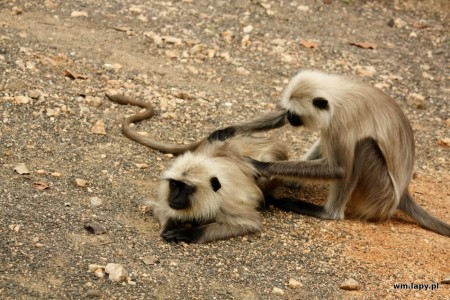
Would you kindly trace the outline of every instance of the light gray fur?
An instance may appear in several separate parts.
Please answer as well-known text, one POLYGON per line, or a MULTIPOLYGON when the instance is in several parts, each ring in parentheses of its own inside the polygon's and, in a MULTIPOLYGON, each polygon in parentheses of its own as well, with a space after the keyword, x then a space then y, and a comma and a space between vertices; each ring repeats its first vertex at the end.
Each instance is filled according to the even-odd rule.
POLYGON ((202 224, 202 235, 194 242, 203 243, 261 231, 261 220, 257 208, 263 203, 265 193, 272 190, 280 181, 269 176, 260 176, 254 165, 246 158, 251 158, 261 161, 271 161, 284 160, 288 159, 286 146, 275 138, 245 134, 239 132, 261 131, 284 125, 285 110, 278 110, 271 113, 255 122, 243 123, 242 128, 233 132, 233 136, 225 141, 204 139, 187 145, 162 143, 146 137, 138 133, 130 124, 152 118, 155 113, 153 106, 149 103, 121 95, 115 95, 105 94, 109 100, 118 104, 138 106, 146 110, 126 118, 122 124, 122 131, 128 138, 160 152, 179 155, 168 170, 164 172, 161 181, 157 200, 148 202, 161 225, 161 234, 189 229, 179 227, 179 222, 193 222, 202 224), (184 209, 172 209, 168 203, 170 191, 169 186, 169 179, 178 180, 196 188, 191 200, 191 207, 184 209), (218 177, 222 187, 217 191, 213 191, 210 182, 211 177, 218 177))
MULTIPOLYGON (((297 124, 307 129, 320 132, 320 138, 307 153, 302 161, 284 161, 265 164, 255 164, 263 174, 303 179, 326 180, 330 182, 329 196, 324 207, 309 205, 302 208, 300 204, 295 204, 291 201, 283 208, 328 219, 343 219, 345 207, 350 207, 355 215, 363 219, 385 220, 390 218, 398 208, 402 210, 422 226, 443 235, 450 236, 450 226, 432 216, 420 207, 410 195, 408 189, 412 177, 415 151, 413 134, 409 121, 393 99, 379 90, 365 83, 342 76, 328 74, 316 71, 301 71, 289 82, 282 96, 280 106, 286 110, 287 116, 297 116, 297 124), (319 98, 325 99, 329 102, 326 110, 313 105, 313 100, 319 98)), ((264 128, 263 124, 264 120, 268 122, 268 127, 281 127, 283 122, 277 122, 273 115, 261 116, 259 121, 253 121, 256 128, 264 128)), ((238 125, 239 132, 243 132, 242 127, 238 125)), ((245 128, 252 128, 247 123, 245 128)))

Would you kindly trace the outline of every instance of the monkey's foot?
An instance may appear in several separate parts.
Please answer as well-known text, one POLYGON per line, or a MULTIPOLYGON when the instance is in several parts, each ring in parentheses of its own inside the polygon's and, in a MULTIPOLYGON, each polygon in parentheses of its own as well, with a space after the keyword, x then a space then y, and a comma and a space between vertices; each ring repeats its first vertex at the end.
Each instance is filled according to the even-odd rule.
POLYGON ((324 207, 317 205, 301 200, 285 198, 278 199, 272 198, 267 198, 267 204, 270 204, 284 211, 289 211, 305 215, 312 216, 319 218, 324 218, 323 213, 324 215, 324 207))

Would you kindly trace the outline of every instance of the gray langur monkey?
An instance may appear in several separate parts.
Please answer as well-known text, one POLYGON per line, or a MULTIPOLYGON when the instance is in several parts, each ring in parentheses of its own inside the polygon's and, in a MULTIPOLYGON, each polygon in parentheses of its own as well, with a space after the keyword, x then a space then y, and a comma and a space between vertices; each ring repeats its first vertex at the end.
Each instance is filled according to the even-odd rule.
MULTIPOLYGON (((450 236, 450 226, 426 212, 413 198, 407 190, 412 178, 415 152, 413 132, 408 120, 394 100, 383 92, 365 83, 342 76, 328 74, 317 71, 302 71, 292 78, 283 93, 280 104, 285 109, 288 122, 293 126, 319 131, 321 136, 301 161, 265 162, 252 161, 261 174, 331 181, 328 198, 324 206, 320 206, 298 200, 288 199, 276 199, 273 204, 282 209, 325 219, 344 219, 344 209, 349 206, 356 217, 369 220, 385 220, 390 218, 398 208, 422 226, 445 236, 450 236)), ((220 140, 232 137, 235 132, 244 132, 239 124, 214 132, 210 135, 220 140)), ((284 122, 266 115, 260 118, 277 127, 283 126, 284 122)), ((255 122, 261 127, 261 122, 255 122)))
MULTIPOLYGON (((260 175, 254 166, 246 157, 261 161, 269 161, 284 160, 288 159, 286 146, 274 138, 268 137, 239 134, 225 141, 221 141, 217 139, 207 139, 187 145, 169 144, 160 143, 140 135, 129 124, 150 118, 155 114, 151 104, 119 95, 106 95, 111 101, 121 104, 130 104, 145 108, 145 111, 127 118, 123 121, 122 130, 127 137, 151 148, 167 153, 182 154, 176 158, 171 166, 162 175, 157 199, 147 203, 153 208, 153 212, 161 226, 160 234, 167 241, 195 243, 204 243, 227 238, 261 231, 261 218, 257 209, 263 205, 266 191, 271 191, 278 183, 278 179, 260 175)), ((263 125, 253 125, 252 129, 258 128, 263 125)))

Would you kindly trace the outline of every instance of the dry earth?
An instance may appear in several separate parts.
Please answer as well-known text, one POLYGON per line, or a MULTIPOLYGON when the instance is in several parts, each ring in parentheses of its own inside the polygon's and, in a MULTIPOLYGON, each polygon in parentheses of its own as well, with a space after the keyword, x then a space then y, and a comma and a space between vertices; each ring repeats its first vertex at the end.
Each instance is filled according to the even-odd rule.
MULTIPOLYGON (((158 235, 158 226, 150 212, 144 212, 142 202, 155 196, 160 174, 171 162, 171 158, 132 142, 120 134, 120 122, 124 116, 136 112, 136 108, 115 106, 104 98, 105 91, 116 91, 153 102, 160 114, 152 120, 139 125, 139 129, 162 141, 192 141, 202 138, 215 129, 273 109, 287 80, 299 69, 317 69, 361 77, 394 97, 410 119, 415 132, 417 151, 416 170, 411 190, 419 203, 441 219, 450 222, 450 117, 449 113, 450 71, 449 1, 380 1, 334 0, 272 1, 268 0, 228 1, 61 0, 29 1, 1 0, 0 8, 0 299, 205 299, 450 299, 450 285, 439 282, 450 276, 450 239, 420 228, 401 214, 386 223, 372 223, 349 219, 344 221, 324 221, 271 209, 263 213, 264 233, 201 245, 167 244, 158 235), (130 274, 125 282, 113 282, 87 271, 89 264, 121 263, 130 274), (394 290, 395 283, 439 284, 435 290, 394 290), (96 221, 107 229, 107 234, 95 235, 84 229, 84 221, 96 221), (359 291, 343 291, 339 285, 350 277, 359 283, 359 291), (293 288, 288 285, 290 278, 299 281, 301 286, 293 288), (15 168, 22 163, 28 168, 29 174, 15 168), (363 43, 373 49, 360 48, 349 43, 363 43)), ((300 157, 316 137, 311 133, 293 134, 291 127, 278 131, 277 135, 291 146, 291 157, 300 157)), ((304 190, 284 191, 296 197, 321 202, 326 196, 326 186, 309 185, 304 190)))

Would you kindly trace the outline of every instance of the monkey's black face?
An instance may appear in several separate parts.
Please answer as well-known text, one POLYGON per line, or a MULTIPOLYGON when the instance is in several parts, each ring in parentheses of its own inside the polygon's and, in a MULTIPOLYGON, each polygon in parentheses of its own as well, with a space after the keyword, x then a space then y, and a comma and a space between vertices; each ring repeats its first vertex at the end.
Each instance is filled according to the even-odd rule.
POLYGON ((196 191, 196 186, 190 186, 183 182, 178 180, 170 179, 169 182, 170 193, 169 198, 169 206, 173 209, 179 210, 189 208, 191 204, 190 198, 192 194, 196 191))
POLYGON ((301 117, 297 114, 290 111, 287 112, 287 117, 288 121, 291 125, 296 127, 301 126, 303 125, 303 121, 301 117))

